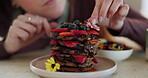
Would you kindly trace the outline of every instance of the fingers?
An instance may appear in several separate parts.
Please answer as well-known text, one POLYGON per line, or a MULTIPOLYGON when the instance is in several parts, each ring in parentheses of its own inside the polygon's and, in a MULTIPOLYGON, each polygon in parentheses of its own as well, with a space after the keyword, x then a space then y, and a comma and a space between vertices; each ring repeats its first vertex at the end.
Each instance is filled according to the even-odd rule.
POLYGON ((123 4, 120 8, 119 10, 115 15, 118 20, 123 20, 127 15, 129 11, 129 6, 127 4, 123 4))
POLYGON ((104 0, 101 7, 100 11, 98 12, 99 14, 98 21, 101 22, 102 22, 104 17, 106 16, 109 9, 113 0, 104 0))
POLYGON ((24 14, 26 15, 21 15, 17 18, 20 20, 26 23, 32 24, 32 25, 37 27, 37 33, 40 33, 42 29, 42 19, 36 16, 30 15, 32 14, 24 14), (30 18, 30 22, 29 19, 28 18, 30 18))
POLYGON ((126 17, 129 11, 129 6, 126 4, 122 4, 124 5, 120 6, 119 10, 117 11, 111 19, 112 19, 112 21, 109 26, 109 28, 114 29, 112 30, 120 31, 122 29, 124 22, 125 17, 126 17))
POLYGON ((13 35, 13 36, 19 38, 24 41, 28 40, 29 38, 29 33, 17 27, 13 26, 11 26, 9 31, 14 34, 13 35))
POLYGON ((24 30, 30 34, 30 38, 31 37, 35 34, 38 33, 36 34, 43 33, 45 30, 45 32, 50 38, 51 34, 51 30, 50 32, 51 28, 55 28, 57 25, 57 23, 53 22, 52 22, 49 24, 46 18, 41 17, 30 14, 26 13, 28 14, 22 15, 21 15, 17 18, 15 22, 12 23, 16 24, 12 26, 16 26, 24 30))
POLYGON ((37 29, 37 28, 27 23, 25 23, 19 20, 15 20, 14 23, 15 23, 15 27, 23 30, 29 33, 30 34, 29 37, 31 37, 36 33, 37 29))
POLYGON ((123 0, 114 0, 114 1, 109 9, 107 17, 109 17, 109 18, 113 16, 118 10, 120 7, 121 6, 123 5, 123 0))
POLYGON ((105 17, 109 17, 109 18, 113 16, 118 10, 120 7, 121 6, 123 5, 123 0, 96 0, 96 4, 94 8, 94 10, 92 14, 90 19, 88 19, 92 22, 90 23, 96 24, 98 20, 98 23, 101 23, 105 17))
POLYGON ((50 25, 46 19, 43 19, 43 23, 44 29, 48 37, 52 36, 51 35, 51 31, 50 33, 51 29, 50 25))
MULTIPOLYGON (((49 24, 46 18, 41 17, 39 16, 35 16, 37 17, 33 17, 31 21, 32 24, 36 25, 38 30, 36 30, 40 32, 41 31, 45 31, 48 36, 51 37, 51 31, 50 33, 51 28, 55 28, 57 25, 57 23, 53 22, 52 22, 49 24), (35 20, 34 21, 34 19, 35 19, 35 20)), ((25 14, 28 16, 32 17, 32 15, 30 14, 25 14)))
POLYGON ((26 16, 31 17, 30 23, 36 26, 37 28, 37 33, 40 33, 42 30, 42 25, 43 21, 41 17, 39 16, 34 16, 30 14, 26 14, 26 16))
POLYGON ((104 1, 102 0, 96 0, 94 9, 92 13, 91 18, 89 18, 89 19, 94 26, 97 22, 98 16, 98 12, 101 10, 99 10, 102 4, 100 4, 104 1))

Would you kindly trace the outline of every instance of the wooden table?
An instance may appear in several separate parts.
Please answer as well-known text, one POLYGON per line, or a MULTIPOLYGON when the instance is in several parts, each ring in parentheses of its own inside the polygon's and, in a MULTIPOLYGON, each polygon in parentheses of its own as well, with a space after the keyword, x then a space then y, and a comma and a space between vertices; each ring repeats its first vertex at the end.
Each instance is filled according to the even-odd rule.
MULTIPOLYGON (((13 56, 11 59, 7 60, 1 60, 0 63, 0 78, 43 78, 35 74, 30 70, 29 65, 30 61, 36 58, 41 56, 50 54, 50 52, 51 52, 49 48, 47 48, 47 49, 35 51, 24 53, 18 54, 13 56)), ((134 52, 131 57, 127 60, 120 62, 118 62, 118 70, 113 74, 112 78, 148 78, 148 61, 146 61, 145 57, 145 53, 143 52, 134 52)))

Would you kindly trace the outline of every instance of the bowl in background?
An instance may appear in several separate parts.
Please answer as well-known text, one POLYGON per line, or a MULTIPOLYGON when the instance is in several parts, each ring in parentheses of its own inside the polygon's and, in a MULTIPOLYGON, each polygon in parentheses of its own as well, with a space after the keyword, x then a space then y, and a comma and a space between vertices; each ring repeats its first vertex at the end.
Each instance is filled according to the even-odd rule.
POLYGON ((121 61, 128 59, 132 54, 133 53, 133 49, 128 49, 130 50, 98 50, 98 56, 109 58, 118 62, 121 61))
POLYGON ((104 57, 109 58, 118 62, 121 61, 128 59, 132 54, 133 53, 133 49, 124 45, 125 44, 120 44, 116 42, 111 42, 108 41, 98 44, 98 46, 97 46, 99 50, 98 51, 98 55, 104 57))

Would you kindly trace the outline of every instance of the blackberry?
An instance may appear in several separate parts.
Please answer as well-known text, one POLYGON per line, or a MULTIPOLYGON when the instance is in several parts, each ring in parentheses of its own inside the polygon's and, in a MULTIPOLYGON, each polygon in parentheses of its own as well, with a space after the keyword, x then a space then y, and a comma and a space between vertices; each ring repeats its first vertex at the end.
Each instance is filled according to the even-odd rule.
POLYGON ((79 20, 75 20, 73 23, 77 25, 80 25, 81 22, 79 20))
POLYGON ((60 27, 63 28, 67 28, 68 27, 68 23, 64 22, 63 22, 60 27))
POLYGON ((82 25, 78 28, 81 30, 87 30, 87 29, 86 25, 82 25))
POLYGON ((70 28, 74 26, 76 26, 72 23, 68 23, 68 27, 70 28))
POLYGON ((77 30, 80 29, 76 26, 73 26, 72 29, 73 30, 77 30))
POLYGON ((72 30, 78 30, 78 26, 76 24, 70 23, 68 24, 68 28, 70 28, 72 30))
POLYGON ((83 30, 87 30, 87 29, 86 25, 84 28, 83 26, 83 30))
POLYGON ((88 26, 86 30, 90 30, 90 28, 88 26))

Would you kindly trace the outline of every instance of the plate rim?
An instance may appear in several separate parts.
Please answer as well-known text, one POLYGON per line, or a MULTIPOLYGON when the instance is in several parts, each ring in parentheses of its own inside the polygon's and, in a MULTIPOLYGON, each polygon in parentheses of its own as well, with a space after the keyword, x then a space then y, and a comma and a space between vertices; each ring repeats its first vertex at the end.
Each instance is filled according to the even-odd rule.
MULTIPOLYGON (((31 69, 33 73, 37 74, 34 70, 41 71, 48 73, 52 73, 61 74, 67 74, 76 75, 80 75, 84 74, 82 75, 95 74, 93 75, 100 73, 100 74, 105 72, 109 72, 110 70, 110 73, 106 73, 106 75, 108 75, 114 73, 117 69, 117 62, 111 59, 103 57, 98 57, 101 58, 107 59, 114 62, 116 64, 114 66, 108 69, 99 71, 89 72, 57 72, 59 71, 55 72, 49 71, 35 67, 33 64, 35 61, 40 59, 43 58, 47 57, 49 55, 43 55, 45 56, 41 56, 34 59, 30 62, 30 69, 31 69), (111 73, 111 71, 112 71, 112 72, 111 73)), ((39 75, 40 74, 38 74, 38 75, 39 75)))

